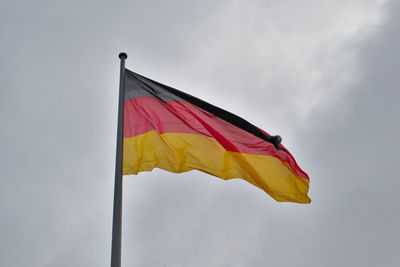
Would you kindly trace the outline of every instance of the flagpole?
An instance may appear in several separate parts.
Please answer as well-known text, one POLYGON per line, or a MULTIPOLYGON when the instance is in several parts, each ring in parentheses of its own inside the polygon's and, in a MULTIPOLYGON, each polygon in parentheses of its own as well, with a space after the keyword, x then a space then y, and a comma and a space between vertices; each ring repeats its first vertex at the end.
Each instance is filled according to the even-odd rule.
POLYGON ((123 123, 124 91, 125 69, 125 60, 127 57, 126 53, 123 52, 119 54, 120 61, 120 78, 119 93, 118 116, 117 141, 116 156, 115 181, 114 193, 113 216, 112 242, 111 255, 111 267, 121 267, 121 243, 122 209, 122 190, 123 186, 122 175, 122 168, 123 146, 123 123))

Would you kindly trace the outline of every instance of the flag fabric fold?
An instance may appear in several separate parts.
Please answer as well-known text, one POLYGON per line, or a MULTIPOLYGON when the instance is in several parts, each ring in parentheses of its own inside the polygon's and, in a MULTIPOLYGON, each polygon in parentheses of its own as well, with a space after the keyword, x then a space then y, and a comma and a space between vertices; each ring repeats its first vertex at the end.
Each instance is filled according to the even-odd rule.
POLYGON ((242 118, 190 95, 142 76, 127 69, 125 75, 123 161, 123 174, 136 174, 142 171, 148 171, 157 168, 176 173, 184 172, 196 169, 223 179, 241 178, 263 190, 276 200, 303 203, 307 203, 311 201, 307 194, 309 186, 309 177, 298 165, 289 151, 280 144, 279 137, 271 136, 242 118))

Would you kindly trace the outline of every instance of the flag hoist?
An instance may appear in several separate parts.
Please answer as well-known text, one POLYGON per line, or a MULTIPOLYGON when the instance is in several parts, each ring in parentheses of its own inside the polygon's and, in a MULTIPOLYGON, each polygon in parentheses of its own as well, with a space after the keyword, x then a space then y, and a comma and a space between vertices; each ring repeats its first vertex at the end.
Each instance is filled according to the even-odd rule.
POLYGON ((245 120, 231 113, 190 95, 140 75, 125 68, 126 53, 121 53, 120 94, 119 98, 116 165, 112 251, 112 267, 120 267, 121 239, 122 175, 133 174, 143 171, 150 171, 154 168, 159 168, 170 172, 179 173, 196 169, 223 179, 241 178, 245 180, 264 191, 277 201, 285 201, 301 203, 310 203, 311 199, 307 196, 309 185, 309 177, 298 165, 292 155, 282 144, 280 136, 272 136, 245 120))

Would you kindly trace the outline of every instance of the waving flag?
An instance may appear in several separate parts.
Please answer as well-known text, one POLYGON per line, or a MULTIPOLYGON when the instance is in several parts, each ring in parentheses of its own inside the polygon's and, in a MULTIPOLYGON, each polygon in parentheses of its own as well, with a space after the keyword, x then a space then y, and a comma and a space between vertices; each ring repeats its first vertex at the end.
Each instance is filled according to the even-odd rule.
POLYGON ((170 172, 179 173, 195 169, 223 179, 241 178, 263 190, 278 201, 286 201, 302 203, 307 203, 311 201, 307 194, 309 186, 309 179, 306 173, 300 169, 292 155, 280 143, 280 137, 270 135, 245 120, 235 115, 188 94, 157 82, 125 69, 125 74, 123 152, 123 174, 136 174, 142 171, 149 171, 156 167, 170 172))

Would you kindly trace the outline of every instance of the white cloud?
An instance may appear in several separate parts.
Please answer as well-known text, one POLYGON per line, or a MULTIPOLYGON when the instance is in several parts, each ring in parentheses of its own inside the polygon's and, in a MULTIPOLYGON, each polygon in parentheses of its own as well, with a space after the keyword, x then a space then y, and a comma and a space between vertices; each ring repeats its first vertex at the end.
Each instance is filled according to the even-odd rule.
MULTIPOLYGON (((338 98, 349 85, 358 79, 357 47, 355 44, 373 32, 381 23, 385 1, 316 1, 263 1, 253 2, 229 1, 209 18, 190 33, 186 46, 193 47, 192 69, 199 69, 198 78, 212 80, 216 84, 208 85, 217 87, 221 99, 228 94, 234 96, 233 101, 242 102, 243 98, 252 98, 246 103, 254 103, 256 107, 263 107, 263 112, 276 112, 278 120, 292 115, 292 120, 303 119, 308 116, 312 110, 321 105, 328 105, 338 98)), ((195 90, 207 97, 203 87, 195 90)))

